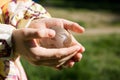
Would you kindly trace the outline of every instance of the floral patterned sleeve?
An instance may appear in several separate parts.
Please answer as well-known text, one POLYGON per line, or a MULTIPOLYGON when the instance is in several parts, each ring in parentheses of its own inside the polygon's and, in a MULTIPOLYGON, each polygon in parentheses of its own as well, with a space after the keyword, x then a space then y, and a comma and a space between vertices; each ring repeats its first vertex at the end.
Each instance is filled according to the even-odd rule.
POLYGON ((15 2, 13 1, 8 4, 8 8, 6 14, 7 14, 6 21, 4 22, 11 24, 11 25, 17 27, 15 28, 19 28, 28 27, 29 23, 34 19, 47 17, 48 19, 50 17, 49 13, 39 4, 36 3, 30 0, 25 1, 19 0, 21 1, 15 2), (9 17, 9 21, 8 19, 9 17))
POLYGON ((6 56, 4 57, 9 57, 14 54, 11 53, 11 46, 12 48, 11 44, 12 46, 11 42, 11 38, 12 30, 21 28, 27 28, 32 20, 36 19, 45 18, 49 18, 51 17, 47 11, 39 4, 36 3, 31 0, 9 0, 9 2, 8 2, 2 6, 1 5, 0 14, 0 24, 1 22, 0 27, 0 58, 6 56), (7 35, 8 36, 9 34, 9 37, 4 38, 6 37, 3 35, 7 35))

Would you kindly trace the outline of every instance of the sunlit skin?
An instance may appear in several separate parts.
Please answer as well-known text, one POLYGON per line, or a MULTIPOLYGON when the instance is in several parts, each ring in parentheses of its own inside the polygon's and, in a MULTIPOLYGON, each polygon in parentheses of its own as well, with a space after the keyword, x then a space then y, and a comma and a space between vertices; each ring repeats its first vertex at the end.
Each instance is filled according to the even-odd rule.
POLYGON ((15 52, 22 56, 26 59, 33 64, 38 65, 51 66, 49 67, 59 68, 57 69, 61 68, 62 65, 58 66, 61 63, 60 60, 66 58, 66 57, 75 53, 75 55, 71 58, 65 61, 65 63, 63 65, 69 67, 73 67, 75 63, 76 62, 80 61, 82 57, 82 53, 83 53, 85 49, 81 44, 76 41, 74 37, 72 37, 72 46, 65 48, 58 48, 52 49, 46 48, 39 46, 36 40, 37 39, 41 39, 45 37, 52 38, 56 35, 55 31, 49 28, 52 26, 56 26, 63 27, 66 29, 68 29, 74 32, 81 33, 85 32, 84 31, 84 28, 77 24, 77 23, 63 19, 57 18, 42 18, 44 19, 39 19, 33 20, 29 26, 29 28, 25 28, 16 30, 13 31, 13 38, 15 42, 14 47, 15 45, 15 52))

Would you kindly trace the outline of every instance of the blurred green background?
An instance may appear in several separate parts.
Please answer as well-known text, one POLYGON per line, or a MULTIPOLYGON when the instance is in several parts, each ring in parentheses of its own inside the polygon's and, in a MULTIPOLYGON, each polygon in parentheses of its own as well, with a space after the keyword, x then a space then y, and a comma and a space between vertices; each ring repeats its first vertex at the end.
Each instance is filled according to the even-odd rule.
POLYGON ((53 17, 65 18, 66 19, 74 21, 78 23, 86 29, 85 33, 81 34, 79 34, 73 33, 74 37, 86 48, 86 50, 83 54, 83 57, 81 61, 77 63, 76 63, 74 67, 69 69, 65 69, 61 71, 55 70, 51 68, 42 66, 33 66, 23 59, 21 59, 21 60, 26 72, 29 79, 30 80, 120 80, 120 4, 118 0, 69 0, 71 1, 67 0, 37 0, 38 2, 39 3, 43 5, 53 17))

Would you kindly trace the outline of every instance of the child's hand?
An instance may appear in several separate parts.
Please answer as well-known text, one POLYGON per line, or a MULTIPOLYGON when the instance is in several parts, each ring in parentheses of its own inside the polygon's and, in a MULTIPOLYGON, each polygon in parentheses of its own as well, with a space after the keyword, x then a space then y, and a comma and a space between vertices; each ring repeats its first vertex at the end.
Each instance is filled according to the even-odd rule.
POLYGON ((63 65, 69 65, 67 66, 71 67, 75 64, 73 63, 78 61, 82 58, 81 54, 82 55, 81 53, 84 51, 84 47, 82 46, 73 38, 73 46, 66 48, 54 49, 50 49, 44 48, 38 45, 38 44, 35 39, 40 39, 44 37, 48 37, 51 38, 55 36, 55 32, 53 30, 49 29, 51 26, 56 26, 63 27, 67 29, 72 30, 72 31, 80 33, 84 32, 84 28, 79 26, 79 25, 73 22, 62 19, 54 18, 43 18, 45 19, 40 19, 32 21, 31 26, 30 24, 30 28, 20 29, 13 31, 13 38, 15 42, 15 51, 24 57, 30 62, 37 65, 44 65, 54 67, 58 67, 58 68, 62 66, 60 65, 59 67, 59 63, 60 64, 64 62, 64 59, 62 62, 62 59, 66 58, 68 56, 73 55, 71 54, 75 53, 72 57, 72 58, 66 60, 65 64, 63 65))
MULTIPOLYGON (((81 33, 85 32, 84 31, 84 28, 82 27, 78 24, 74 22, 63 19, 57 18, 42 18, 44 19, 39 19, 32 21, 31 25, 29 27, 33 28, 42 29, 47 28, 47 29, 56 26, 54 27, 58 26, 56 27, 62 27, 68 30, 70 30, 74 32, 81 33)), ((81 49, 77 52, 76 53, 73 57, 72 59, 70 54, 70 56, 66 56, 68 57, 66 59, 67 59, 71 59, 67 61, 67 60, 66 61, 69 63, 64 64, 70 67, 71 67, 75 64, 73 63, 80 61, 81 57, 82 59, 82 55, 81 52, 82 54, 85 50, 85 48, 78 42, 76 40, 73 36, 72 38, 72 44, 74 45, 78 45, 81 49)), ((62 59, 64 60, 66 60, 64 59, 62 59)))

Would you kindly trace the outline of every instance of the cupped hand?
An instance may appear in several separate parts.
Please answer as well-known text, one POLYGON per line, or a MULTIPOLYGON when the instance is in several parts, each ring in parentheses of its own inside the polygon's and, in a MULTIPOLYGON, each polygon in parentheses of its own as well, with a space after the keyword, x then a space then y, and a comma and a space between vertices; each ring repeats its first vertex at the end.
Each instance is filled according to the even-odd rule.
MULTIPOLYGON (((42 19, 38 19, 33 21, 29 27, 36 28, 48 28, 56 26, 54 27, 58 26, 56 27, 62 27, 66 29, 66 30, 70 30, 74 32, 81 33, 83 33, 85 31, 83 27, 82 27, 77 23, 67 20, 58 18, 44 18, 42 19)), ((60 66, 64 64, 70 67, 71 67, 75 64, 73 63, 80 61, 82 57, 82 56, 81 52, 82 54, 85 50, 85 49, 72 35, 72 45, 78 45, 81 49, 77 52, 75 52, 69 56, 66 57, 66 58, 59 60, 61 61, 65 61, 57 66, 60 66), (67 60, 67 64, 66 62, 67 60)))
POLYGON ((79 25, 78 24, 64 19, 54 18, 42 18, 44 19, 39 19, 32 21, 29 27, 29 28, 20 29, 16 30, 13 31, 13 38, 15 42, 14 46, 15 46, 14 50, 21 55, 30 62, 36 65, 42 65, 54 67, 60 68, 62 65, 66 65, 66 64, 70 67, 72 67, 73 66, 75 62, 79 61, 82 57, 81 54, 84 50, 84 47, 77 42, 73 37, 72 41, 73 39, 73 45, 69 47, 65 48, 56 49, 50 49, 39 46, 37 42, 36 43, 36 39, 40 39, 46 37, 51 38, 55 36, 55 31, 51 30, 50 27, 52 26, 65 27, 63 28, 68 29, 75 32, 80 33, 84 32, 84 28, 79 25), (72 56, 68 58, 65 58, 69 56, 72 56))

